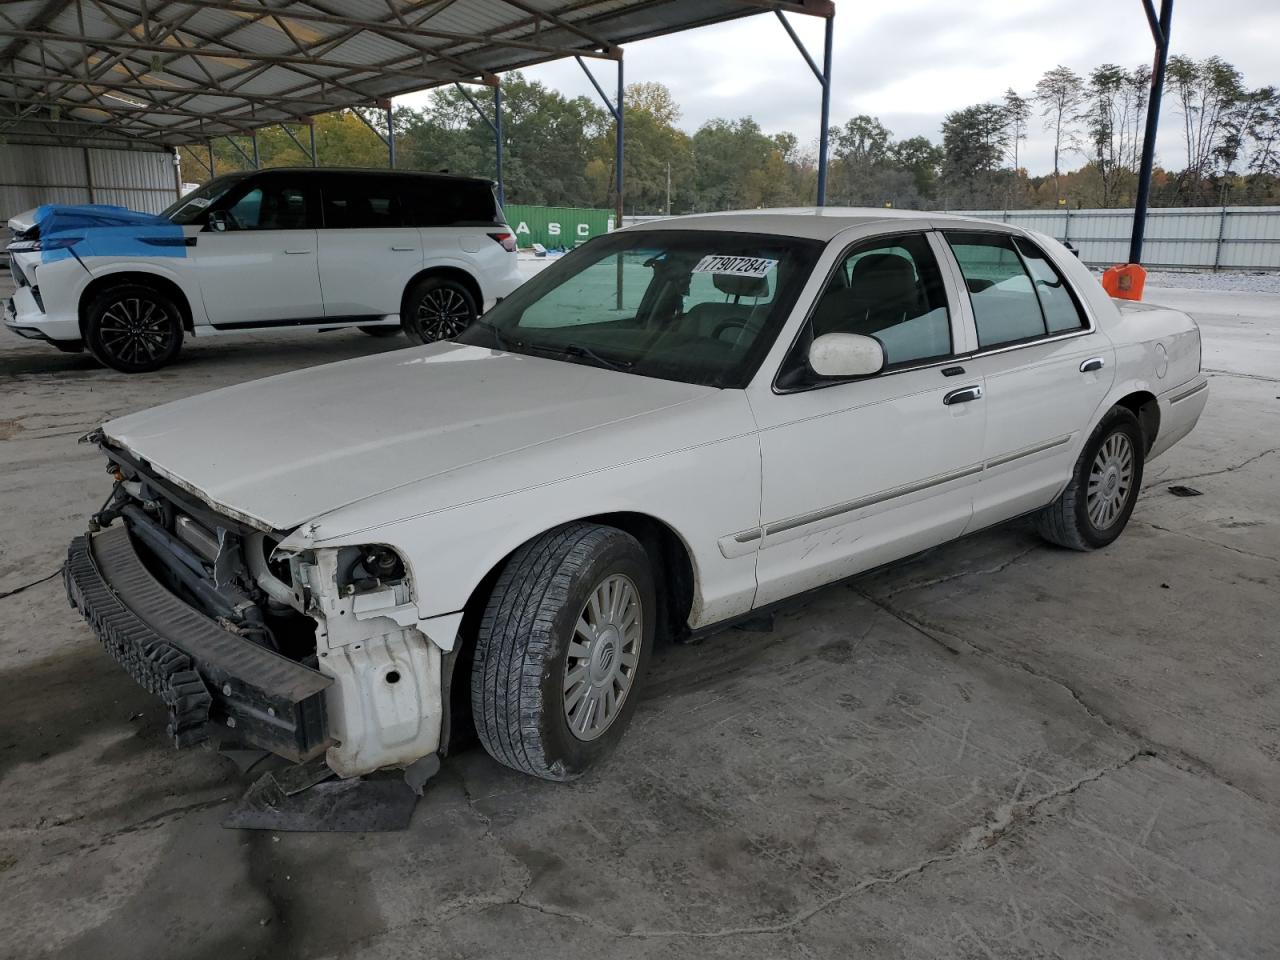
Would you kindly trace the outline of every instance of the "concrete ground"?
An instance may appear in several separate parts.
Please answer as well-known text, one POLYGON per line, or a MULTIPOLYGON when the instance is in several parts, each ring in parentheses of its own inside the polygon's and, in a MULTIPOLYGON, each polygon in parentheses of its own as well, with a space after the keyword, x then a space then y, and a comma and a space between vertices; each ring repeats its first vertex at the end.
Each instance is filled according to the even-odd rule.
POLYGON ((660 649, 632 729, 604 768, 572 786, 545 784, 503 769, 477 748, 449 759, 403 833, 361 835, 244 833, 218 826, 243 784, 229 763, 208 751, 173 751, 164 740, 162 710, 112 663, 66 604, 57 574, 65 544, 108 492, 99 455, 74 441, 104 418, 232 382, 397 346, 353 333, 196 341, 172 369, 132 379, 8 335, 0 336, 0 798, 0 955, 14 958, 453 957, 1003 957, 1126 958, 1275 957, 1280 937, 1280 659, 1276 651, 1280 550, 1280 297, 1151 290, 1147 299, 1190 308, 1201 322, 1213 394, 1198 430, 1149 468, 1146 491, 1126 534, 1109 550, 1084 556, 1047 547, 1023 523, 984 533, 877 575, 822 591, 779 619, 774 633, 726 632, 698 646, 660 649), (1203 496, 1178 498, 1172 485, 1192 486, 1203 496))

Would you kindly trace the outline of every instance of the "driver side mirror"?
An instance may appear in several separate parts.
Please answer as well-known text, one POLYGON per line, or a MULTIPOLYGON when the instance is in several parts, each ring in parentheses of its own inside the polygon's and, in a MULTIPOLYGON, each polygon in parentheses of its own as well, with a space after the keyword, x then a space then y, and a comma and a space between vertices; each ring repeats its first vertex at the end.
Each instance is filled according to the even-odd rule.
POLYGON ((881 371, 885 364, 884 350, 880 342, 872 337, 845 333, 830 333, 816 337, 811 344, 808 354, 809 365, 816 374, 823 377, 843 378, 873 375, 881 371))
POLYGON ((229 228, 231 220, 228 213, 223 210, 215 210, 209 212, 207 220, 208 227, 211 231, 218 232, 226 232, 229 228))

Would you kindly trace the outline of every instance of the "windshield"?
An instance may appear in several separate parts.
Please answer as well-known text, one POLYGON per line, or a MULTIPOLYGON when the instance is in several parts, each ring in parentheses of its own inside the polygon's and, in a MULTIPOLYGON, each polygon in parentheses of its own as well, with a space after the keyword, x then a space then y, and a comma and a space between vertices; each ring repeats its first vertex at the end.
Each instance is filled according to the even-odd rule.
POLYGON ((193 191, 182 197, 160 214, 176 224, 183 225, 195 223, 209 206, 248 175, 244 173, 227 174, 211 179, 193 191))
POLYGON ((721 387, 744 387, 775 339, 823 246, 819 241, 720 231, 680 230, 628 231, 593 239, 527 282, 457 338, 458 342, 600 366, 646 376, 721 387))

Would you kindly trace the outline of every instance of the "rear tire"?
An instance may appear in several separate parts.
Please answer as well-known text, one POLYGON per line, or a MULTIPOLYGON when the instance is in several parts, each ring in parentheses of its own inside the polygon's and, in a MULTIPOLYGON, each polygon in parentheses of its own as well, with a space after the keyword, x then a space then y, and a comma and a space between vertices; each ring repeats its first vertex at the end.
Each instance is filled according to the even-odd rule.
POLYGON ((508 767, 548 780, 567 781, 578 777, 614 749, 634 711, 653 641, 658 606, 648 554, 634 537, 615 528, 578 521, 549 532, 520 547, 505 564, 494 586, 480 624, 471 675, 472 710, 478 735, 488 754, 508 767))
POLYGON ((169 363, 179 354, 183 339, 183 313, 173 298, 161 291, 144 283, 126 282, 99 291, 87 305, 85 311, 84 344, 96 360, 118 371, 131 374, 155 371, 169 363))
POLYGON ((376 338, 387 338, 399 335, 404 331, 401 326, 361 326, 357 328, 360 332, 376 338))
POLYGON ((464 284, 448 277, 428 276, 414 283, 407 292, 402 306, 401 323, 403 330, 412 341, 423 344, 452 339, 464 331, 478 316, 477 299, 464 284))
POLYGON ((1102 548, 1113 542, 1125 528, 1135 506, 1143 475, 1145 440, 1137 417, 1127 408, 1113 407, 1103 418, 1086 443, 1076 464, 1071 480, 1059 498, 1036 516, 1037 529, 1042 537, 1052 543, 1074 550, 1087 551, 1102 548))

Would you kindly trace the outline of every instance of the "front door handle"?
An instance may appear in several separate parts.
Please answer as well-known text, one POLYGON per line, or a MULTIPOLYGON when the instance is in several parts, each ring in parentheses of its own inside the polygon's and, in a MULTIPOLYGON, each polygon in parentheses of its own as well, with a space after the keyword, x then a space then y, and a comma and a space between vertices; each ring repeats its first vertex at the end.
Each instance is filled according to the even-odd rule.
POLYGON ((396 246, 392 245, 390 249, 397 252, 413 252, 416 248, 412 246, 396 246))
POLYGON ((944 395, 943 401, 944 405, 951 405, 973 401, 981 398, 983 394, 982 386, 978 385, 973 385, 950 391, 944 395))
POLYGON ((1106 363, 1103 357, 1093 357, 1082 361, 1079 367, 1080 372, 1084 373, 1096 371, 1102 369, 1106 363))
POLYGON ((302 255, 311 254, 313 251, 309 249, 287 249, 283 252, 287 255, 302 255))

